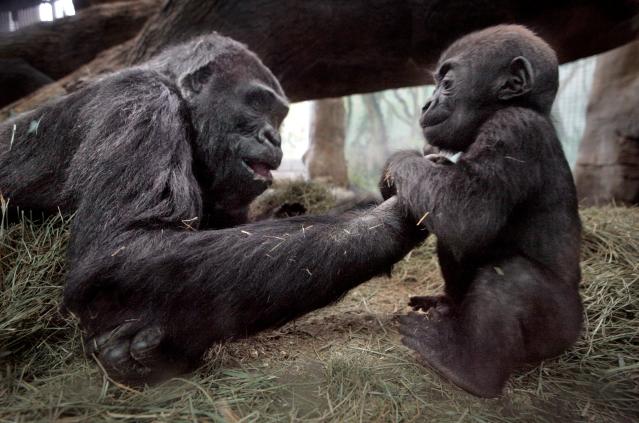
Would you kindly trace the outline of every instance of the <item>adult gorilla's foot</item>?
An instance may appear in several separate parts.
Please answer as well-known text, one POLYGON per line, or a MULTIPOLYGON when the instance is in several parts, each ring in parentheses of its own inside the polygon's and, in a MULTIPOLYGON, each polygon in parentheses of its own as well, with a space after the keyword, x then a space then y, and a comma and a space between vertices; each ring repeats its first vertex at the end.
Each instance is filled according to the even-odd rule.
POLYGON ((488 398, 499 396, 509 376, 509 372, 504 372, 504 366, 500 365, 498 357, 473 350, 472 343, 456 330, 452 319, 431 320, 426 314, 410 313, 400 317, 400 332, 403 336, 402 343, 416 352, 418 356, 418 360, 424 365, 431 368, 461 388, 477 396, 488 398))
POLYGON ((146 383, 153 383, 183 372, 187 369, 186 363, 180 363, 168 359, 162 350, 161 345, 164 338, 164 331, 159 326, 155 325, 140 329, 138 325, 132 322, 128 322, 118 326, 112 330, 90 339, 86 343, 86 352, 98 361, 112 379, 132 385, 140 385, 146 383))

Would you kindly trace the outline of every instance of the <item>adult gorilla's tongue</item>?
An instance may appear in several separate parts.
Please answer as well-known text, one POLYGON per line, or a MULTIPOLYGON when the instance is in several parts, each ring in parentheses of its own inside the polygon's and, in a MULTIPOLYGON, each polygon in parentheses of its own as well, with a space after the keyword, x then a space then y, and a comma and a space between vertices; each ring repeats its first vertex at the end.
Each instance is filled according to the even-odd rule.
POLYGON ((252 162, 250 165, 251 169, 255 172, 255 174, 260 176, 268 180, 272 180, 272 178, 271 167, 264 163, 258 162, 252 162))

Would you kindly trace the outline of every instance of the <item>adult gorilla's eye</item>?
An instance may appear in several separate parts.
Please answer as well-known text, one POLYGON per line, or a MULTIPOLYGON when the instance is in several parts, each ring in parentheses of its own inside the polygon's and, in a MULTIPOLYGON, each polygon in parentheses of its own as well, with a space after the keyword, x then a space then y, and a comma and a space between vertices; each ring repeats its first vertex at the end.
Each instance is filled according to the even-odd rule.
POLYGON ((258 111, 263 112, 270 110, 274 99, 274 95, 271 91, 264 89, 260 87, 249 91, 246 97, 246 101, 249 105, 249 106, 258 111))
POLYGON ((452 87, 453 86, 453 82, 452 79, 444 79, 442 82, 442 87, 445 91, 449 91, 452 87))
POLYGON ((243 114, 236 123, 236 130, 241 134, 250 135, 256 132, 257 130, 256 120, 254 119, 253 115, 243 114))

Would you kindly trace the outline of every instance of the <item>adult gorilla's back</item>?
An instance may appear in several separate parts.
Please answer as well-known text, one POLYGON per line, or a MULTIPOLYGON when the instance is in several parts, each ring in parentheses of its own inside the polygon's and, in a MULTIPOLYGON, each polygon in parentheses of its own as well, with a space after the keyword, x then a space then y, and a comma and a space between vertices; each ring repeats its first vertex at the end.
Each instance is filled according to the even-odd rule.
POLYGON ((0 125, 0 192, 12 205, 49 212, 75 212, 69 251, 69 273, 64 295, 64 306, 80 318, 89 352, 95 355, 114 378, 130 383, 154 381, 194 368, 212 342, 239 338, 282 323, 336 300, 349 289, 388 269, 418 241, 413 225, 405 223, 393 199, 372 210, 343 216, 309 216, 245 225, 247 205, 271 183, 271 170, 278 166, 282 157, 278 129, 289 107, 278 81, 245 46, 215 34, 173 48, 144 64, 106 77, 85 88, 0 125))

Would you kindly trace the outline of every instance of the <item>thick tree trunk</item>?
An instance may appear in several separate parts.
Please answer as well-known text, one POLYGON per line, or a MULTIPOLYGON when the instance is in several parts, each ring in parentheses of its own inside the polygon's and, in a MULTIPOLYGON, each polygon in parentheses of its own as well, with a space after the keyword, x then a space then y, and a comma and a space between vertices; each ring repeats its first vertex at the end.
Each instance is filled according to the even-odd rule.
POLYGON ((108 3, 115 3, 123 0, 73 0, 74 8, 75 6, 76 11, 88 8, 97 5, 108 3))
MULTIPOLYGON (((21 59, 40 72, 55 80, 65 76, 96 57, 98 53, 133 37, 139 32, 145 22, 157 9, 160 0, 131 0, 93 6, 73 16, 51 22, 44 22, 29 26, 16 32, 1 34, 0 39, 0 59, 21 59)), ((0 81, 1 87, 4 81, 0 81)))
POLYGON ((3 89, 0 89, 0 107, 8 104, 23 97, 45 85, 50 84, 54 80, 40 72, 21 59, 0 59, 0 85, 3 89))
POLYGON ((0 110, 0 122, 15 114, 21 113, 33 109, 39 105, 53 98, 64 95, 77 89, 101 74, 116 71, 125 65, 127 53, 133 44, 133 39, 111 48, 101 53, 93 60, 80 68, 71 74, 53 83, 47 85, 19 100, 6 106, 0 110))
POLYGON ((184 0, 168 2, 160 12, 148 21, 130 55, 130 63, 139 62, 157 53, 169 42, 174 43, 204 32, 214 30, 246 43, 274 72, 293 101, 331 97, 429 83, 431 75, 423 70, 433 65, 443 48, 455 39, 468 32, 498 23, 520 23, 529 25, 552 44, 564 62, 601 52, 632 40, 637 30, 631 21, 639 10, 635 0, 618 0, 610 2, 562 0, 543 2, 528 0, 450 0, 445 2, 434 0, 351 0, 347 1, 285 0, 184 0))
POLYGON ((345 133, 345 106, 342 98, 320 100, 313 102, 310 125, 310 146, 304 157, 310 179, 325 182, 337 186, 348 187, 348 176, 346 160, 344 155, 345 133))
MULTIPOLYGON (((326 0, 166 0, 160 11, 150 19, 127 54, 126 64, 138 63, 158 52, 166 46, 214 30, 244 42, 261 57, 281 81, 290 99, 294 101, 331 97, 429 83, 431 74, 425 70, 432 67, 441 51, 454 39, 470 31, 498 23, 522 23, 530 26, 549 41, 557 51, 563 62, 594 54, 626 43, 635 38, 638 28, 632 23, 639 10, 639 4, 634 0, 612 0, 604 2, 594 0, 541 2, 530 0, 450 0, 445 2, 436 0, 326 0)), ((114 63, 101 62, 90 67, 95 74, 123 65, 119 53, 114 63)), ((66 85, 77 86, 67 80, 66 85)), ((25 108, 19 104, 11 107, 25 108)))
POLYGON ((579 153, 575 173, 577 187, 580 198, 584 204, 597 204, 611 202, 639 204, 639 40, 605 54, 598 58, 588 107, 586 131, 579 148, 579 153))

